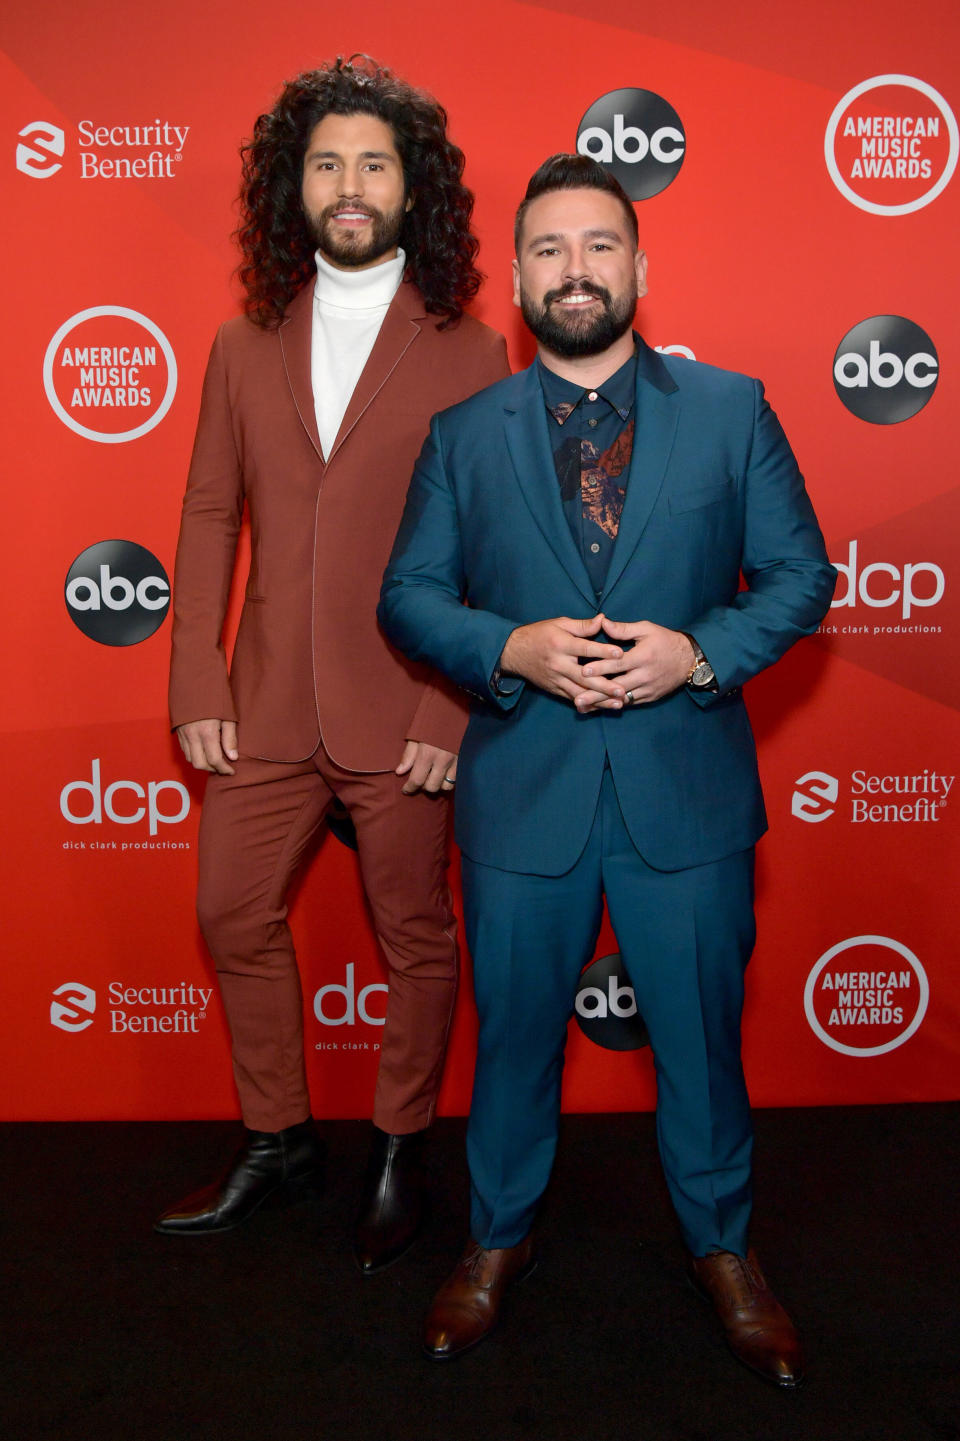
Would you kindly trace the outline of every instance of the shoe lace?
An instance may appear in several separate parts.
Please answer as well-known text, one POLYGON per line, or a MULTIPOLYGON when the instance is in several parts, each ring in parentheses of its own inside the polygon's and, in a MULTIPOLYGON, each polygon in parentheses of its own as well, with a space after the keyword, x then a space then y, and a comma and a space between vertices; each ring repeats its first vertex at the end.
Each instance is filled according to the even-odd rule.
POLYGON ((482 1266, 487 1253, 485 1248, 475 1242, 472 1250, 464 1256, 463 1267, 465 1272, 472 1281, 478 1281, 482 1266))

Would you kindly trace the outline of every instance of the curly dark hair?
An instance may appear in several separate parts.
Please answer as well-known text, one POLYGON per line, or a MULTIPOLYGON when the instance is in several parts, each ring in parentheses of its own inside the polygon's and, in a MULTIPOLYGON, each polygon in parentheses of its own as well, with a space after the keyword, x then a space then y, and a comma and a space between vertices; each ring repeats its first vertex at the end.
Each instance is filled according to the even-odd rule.
POLYGON ((434 99, 404 82, 366 55, 354 55, 303 73, 286 84, 272 110, 257 119, 252 139, 241 147, 243 177, 240 198, 241 220, 235 235, 243 257, 237 272, 246 293, 243 307, 250 318, 264 329, 278 326, 290 301, 312 274, 315 245, 303 211, 301 193, 303 159, 312 130, 328 114, 370 114, 391 126, 403 168, 406 194, 414 194, 414 204, 405 217, 399 242, 407 256, 406 274, 420 289, 428 312, 444 317, 441 327, 457 319, 478 290, 483 276, 474 264, 479 245, 470 228, 474 195, 461 183, 465 156, 446 136, 447 113, 434 99))

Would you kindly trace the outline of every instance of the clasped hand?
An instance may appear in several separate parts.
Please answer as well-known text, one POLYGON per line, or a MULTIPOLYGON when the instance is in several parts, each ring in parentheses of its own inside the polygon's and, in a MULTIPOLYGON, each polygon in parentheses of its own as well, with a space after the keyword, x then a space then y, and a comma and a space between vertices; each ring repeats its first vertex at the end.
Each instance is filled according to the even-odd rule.
POLYGON ((601 709, 621 710, 625 704, 650 703, 684 684, 696 657, 685 634, 646 621, 618 622, 599 614, 590 619, 559 617, 516 628, 508 638, 500 661, 503 673, 519 675, 546 692, 569 700, 582 714, 601 709), (634 642, 629 648, 592 640, 602 629, 613 642, 634 642))

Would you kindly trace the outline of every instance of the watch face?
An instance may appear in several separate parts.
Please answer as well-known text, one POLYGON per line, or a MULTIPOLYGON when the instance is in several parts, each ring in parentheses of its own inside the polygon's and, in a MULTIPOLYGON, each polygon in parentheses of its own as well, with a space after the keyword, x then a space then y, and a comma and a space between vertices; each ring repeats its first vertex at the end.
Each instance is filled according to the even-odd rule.
POLYGON ((695 687, 702 688, 713 684, 715 680, 715 674, 708 662, 704 660, 699 663, 694 670, 689 683, 695 687))

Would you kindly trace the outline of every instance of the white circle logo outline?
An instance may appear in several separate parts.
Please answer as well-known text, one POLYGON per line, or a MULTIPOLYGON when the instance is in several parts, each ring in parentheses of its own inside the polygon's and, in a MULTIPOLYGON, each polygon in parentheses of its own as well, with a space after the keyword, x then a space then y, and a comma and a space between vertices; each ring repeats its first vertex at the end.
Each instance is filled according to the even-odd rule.
POLYGON ((169 341, 157 324, 139 312, 126 307, 114 306, 90 307, 77 313, 61 325, 48 345, 43 364, 43 381, 47 398, 58 418, 72 430, 83 437, 101 443, 123 443, 141 437, 157 426, 170 409, 176 392, 178 375, 175 355, 169 341), (141 324, 158 342, 167 364, 168 376, 166 392, 156 412, 140 426, 128 431, 113 433, 98 432, 83 425, 72 416, 61 403, 53 382, 53 367, 56 354, 62 342, 71 331, 87 320, 106 316, 120 317, 141 324))
POLYGON ((825 160, 829 174, 838 190, 855 206, 869 213, 886 216, 907 214, 925 207, 940 195, 952 177, 960 154, 960 131, 955 117, 945 98, 929 84, 913 77, 897 74, 888 74, 873 77, 857 85, 844 96, 833 110, 826 129, 824 144, 825 160), (947 162, 939 179, 929 190, 915 200, 897 205, 884 205, 867 200, 852 189, 840 173, 834 150, 835 135, 841 117, 848 106, 866 92, 885 85, 896 85, 915 90, 923 94, 936 105, 946 123, 949 137, 949 149, 947 162))
POLYGON ((873 935, 862 935, 842 941, 823 954, 810 972, 804 990, 804 1008, 808 1022, 816 1035, 829 1047, 841 1053, 858 1058, 868 1058, 889 1052, 901 1046, 916 1033, 925 1016, 929 999, 929 982, 921 962, 905 945, 890 938, 873 935), (814 987, 823 969, 839 954, 858 945, 875 945, 891 949, 905 959, 917 976, 919 987, 919 997, 916 1014, 904 1032, 892 1040, 875 1047, 865 1048, 852 1047, 835 1039, 821 1025, 813 1004, 814 987))

